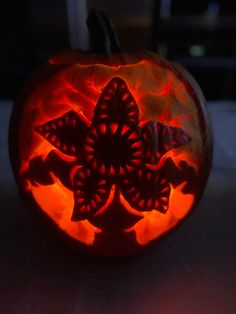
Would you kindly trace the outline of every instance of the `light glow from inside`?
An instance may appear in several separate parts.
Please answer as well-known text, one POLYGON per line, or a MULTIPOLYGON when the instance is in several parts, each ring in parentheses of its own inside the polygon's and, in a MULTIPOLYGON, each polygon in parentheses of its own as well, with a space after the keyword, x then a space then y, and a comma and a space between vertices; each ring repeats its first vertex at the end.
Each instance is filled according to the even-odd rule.
MULTIPOLYGON (((54 147, 40 136, 33 131, 35 127, 55 118, 72 109, 84 115, 85 119, 91 121, 95 105, 102 89, 113 76, 120 76, 125 80, 139 107, 141 118, 141 122, 149 120, 159 121, 164 124, 183 128, 193 140, 187 145, 168 152, 166 157, 171 157, 175 164, 179 165, 180 161, 185 161, 198 171, 202 144, 196 110, 196 106, 183 84, 172 71, 160 67, 149 61, 141 61, 137 64, 117 66, 113 67, 99 64, 95 65, 73 65, 62 70, 38 86, 29 97, 23 111, 18 143, 20 148, 21 167, 18 173, 23 173, 28 167, 29 162, 33 157, 40 156, 46 157, 54 147)), ((55 177, 55 183, 51 185, 31 185, 28 181, 22 183, 28 191, 31 191, 35 200, 42 210, 58 227, 71 237, 87 245, 92 245, 97 234, 103 231, 86 220, 75 222, 71 221, 73 206, 73 192, 68 189, 55 177)), ((123 231, 127 233, 135 231, 137 245, 144 245, 166 233, 171 229, 188 214, 194 202, 194 194, 184 194, 182 190, 186 182, 174 188, 172 186, 168 212, 164 214, 154 210, 150 212, 136 213, 144 215, 142 219, 129 229, 123 231)), ((125 201, 121 194, 120 201, 125 207, 125 201)), ((137 211, 127 206, 127 211, 137 211)))

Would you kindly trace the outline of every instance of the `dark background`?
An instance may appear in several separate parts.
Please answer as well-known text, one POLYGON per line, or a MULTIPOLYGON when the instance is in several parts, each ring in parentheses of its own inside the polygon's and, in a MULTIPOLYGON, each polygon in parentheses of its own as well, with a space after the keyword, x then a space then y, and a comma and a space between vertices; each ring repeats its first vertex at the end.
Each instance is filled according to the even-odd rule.
POLYGON ((78 314, 117 314, 160 314, 232 314, 236 312, 236 243, 235 239, 236 207, 236 101, 235 75, 236 61, 236 8, 235 1, 209 1, 201 0, 187 1, 121 0, 117 1, 101 0, 79 1, 78 18, 79 30, 68 22, 73 22, 73 10, 67 10, 67 1, 61 0, 23 0, 1 2, 0 19, 1 30, 0 53, 0 251, 0 314, 6 314, 78 314), (75 47, 88 48, 88 40, 85 25, 86 10, 93 9, 104 10, 112 20, 124 49, 129 51, 142 50, 148 48, 158 52, 172 60, 181 62, 198 80, 208 100, 208 108, 212 121, 215 140, 213 168, 203 198, 193 213, 174 234, 149 248, 146 252, 137 256, 126 258, 108 258, 92 257, 70 251, 64 247, 33 219, 20 200, 9 163, 7 143, 8 122, 14 98, 24 80, 53 53, 71 46, 75 47))
POLYGON ((119 36, 123 49, 128 51, 143 50, 148 48, 159 52, 170 59, 180 62, 187 67, 199 82, 205 94, 208 99, 235 99, 236 93, 234 86, 235 81, 236 57, 236 5, 234 0, 193 0, 189 1, 173 0, 126 0, 113 1, 103 0, 79 0, 78 11, 72 10, 67 11, 68 2, 74 6, 75 0, 23 0, 19 1, 2 1, 1 5, 0 16, 1 47, 0 52, 0 97, 10 98, 14 97, 22 82, 26 78, 54 52, 69 48, 74 33, 79 24, 82 31, 78 40, 77 47, 87 48, 84 42, 87 35, 85 27, 85 17, 90 9, 104 10, 111 19, 119 36), (77 21, 73 22, 73 15, 76 15, 77 21), (72 20, 72 27, 67 27, 72 20))

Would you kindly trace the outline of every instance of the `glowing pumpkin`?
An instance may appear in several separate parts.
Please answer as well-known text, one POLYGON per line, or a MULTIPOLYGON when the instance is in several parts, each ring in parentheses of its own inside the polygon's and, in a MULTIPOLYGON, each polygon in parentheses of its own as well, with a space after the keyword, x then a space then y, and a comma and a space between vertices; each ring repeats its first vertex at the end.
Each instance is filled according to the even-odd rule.
POLYGON ((134 55, 121 53, 105 56, 71 50, 54 56, 38 72, 26 86, 14 108, 11 121, 10 136, 10 153, 14 171, 20 190, 31 208, 43 214, 56 228, 61 234, 77 247, 92 253, 107 255, 126 255, 139 251, 177 226, 188 214, 200 198, 208 176, 211 162, 211 142, 203 97, 199 88, 187 72, 183 69, 160 58, 155 54, 146 52, 134 55))

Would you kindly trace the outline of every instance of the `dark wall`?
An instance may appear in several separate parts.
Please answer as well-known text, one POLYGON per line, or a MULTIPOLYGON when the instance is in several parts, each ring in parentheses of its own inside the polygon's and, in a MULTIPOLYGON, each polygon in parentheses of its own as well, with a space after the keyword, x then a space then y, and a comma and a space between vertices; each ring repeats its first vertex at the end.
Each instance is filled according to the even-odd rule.
POLYGON ((22 83, 33 71, 53 53, 59 50, 64 49, 69 47, 69 43, 67 27, 66 4, 64 0, 53 0, 49 1, 31 0, 23 0, 19 1, 2 1, 0 13, 0 70, 0 98, 10 98, 14 97, 22 83))
MULTIPOLYGON (((14 98, 22 83, 31 73, 51 55, 55 52, 59 50, 67 49, 70 44, 67 17, 66 0, 23 0, 19 1, 2 1, 0 13, 0 98, 14 98)), ((150 40, 154 3, 159 2, 155 0, 121 0, 117 1, 105 0, 87 0, 88 11, 91 9, 103 10, 111 18, 119 36, 124 50, 136 51, 145 49, 149 46, 150 40)), ((225 71, 222 67, 219 69, 213 68, 203 74, 202 69, 196 68, 189 70, 195 75, 202 86, 207 98, 236 98, 236 93, 233 88, 236 78, 233 70, 229 68, 225 71)), ((185 14, 201 13, 206 11, 209 5, 209 0, 194 0, 190 1, 172 0, 172 11, 174 15, 185 14)), ((222 38, 222 44, 217 46, 211 41, 207 43, 206 48, 209 53, 209 57, 215 57, 222 56, 236 59, 236 48, 230 50, 224 43, 224 38, 222 38)), ((236 14, 235 7, 235 1, 231 0, 218 0, 219 8, 219 14, 224 14, 228 16, 236 14)), ((182 53, 185 48, 190 49, 182 43, 179 45, 174 42, 174 46, 169 49, 171 51, 170 58, 174 60, 177 55, 182 53)), ((218 1, 210 0, 213 5, 218 1)))

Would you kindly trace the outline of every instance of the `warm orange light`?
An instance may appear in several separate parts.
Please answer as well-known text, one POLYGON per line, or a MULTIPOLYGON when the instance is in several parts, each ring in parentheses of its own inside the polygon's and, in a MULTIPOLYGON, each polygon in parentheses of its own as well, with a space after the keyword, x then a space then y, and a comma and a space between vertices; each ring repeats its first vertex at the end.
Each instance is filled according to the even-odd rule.
POLYGON ((167 213, 163 214, 159 212, 154 210, 150 212, 142 213, 144 214, 144 218, 138 222, 135 226, 125 231, 128 232, 135 231, 138 243, 141 245, 145 245, 156 238, 163 235, 176 225, 176 224, 186 216, 190 210, 193 204, 194 200, 194 196, 191 194, 183 194, 181 190, 185 184, 185 182, 175 189, 172 186, 169 207, 167 213))
POLYGON ((62 230, 73 238, 78 239, 82 242, 88 245, 92 245, 94 241, 95 234, 101 232, 101 231, 86 220, 75 223, 71 223, 71 218, 73 206, 73 196, 71 191, 67 189, 55 178, 55 184, 48 186, 39 186, 35 187, 31 186, 31 189, 33 196, 42 209, 62 230))
MULTIPOLYGON (((188 144, 171 150, 164 154, 156 164, 147 163, 146 167, 152 171, 161 170, 167 161, 171 160, 176 167, 181 169, 181 163, 184 162, 193 168, 198 176, 202 162, 202 148, 204 144, 199 121, 199 112, 194 99, 187 89, 185 84, 172 69, 167 67, 161 60, 151 57, 146 60, 137 59, 137 62, 124 63, 116 56, 113 61, 108 60, 102 64, 99 57, 94 57, 98 62, 81 60, 73 55, 67 58, 66 54, 50 59, 50 66, 55 67, 65 65, 62 69, 40 83, 36 87, 28 97, 22 112, 22 119, 20 123, 18 141, 20 161, 20 167, 18 173, 25 191, 32 194, 35 201, 46 215, 65 233, 70 237, 89 246, 94 245, 97 235, 101 236, 103 232, 99 219, 114 202, 116 185, 112 185, 107 203, 93 216, 99 220, 98 226, 86 220, 76 221, 71 220, 74 203, 73 192, 63 185, 57 177, 51 173, 54 183, 46 185, 32 184, 24 174, 28 171, 30 161, 35 157, 40 156, 44 160, 55 147, 35 132, 35 128, 72 110, 77 113, 84 120, 87 125, 91 124, 94 110, 103 89, 114 76, 124 80, 137 103, 140 113, 140 127, 147 121, 157 121, 168 126, 182 128, 191 139, 188 144)), ((170 190, 169 207, 166 213, 155 210, 141 212, 130 205, 121 192, 115 195, 119 198, 119 204, 130 214, 140 218, 132 227, 119 230, 122 238, 124 234, 135 234, 137 246, 143 246, 166 233, 180 222, 190 211, 196 200, 194 191, 184 191, 187 181, 185 181, 176 186, 171 185, 170 190)), ((76 157, 66 155, 58 151, 58 154, 62 160, 69 162, 76 162, 76 157)), ((70 177, 72 182, 75 173, 80 166, 76 165, 71 172, 70 177)), ((115 170, 111 167, 111 175, 115 175, 115 170)), ((118 127, 114 124, 114 128, 118 127)))

